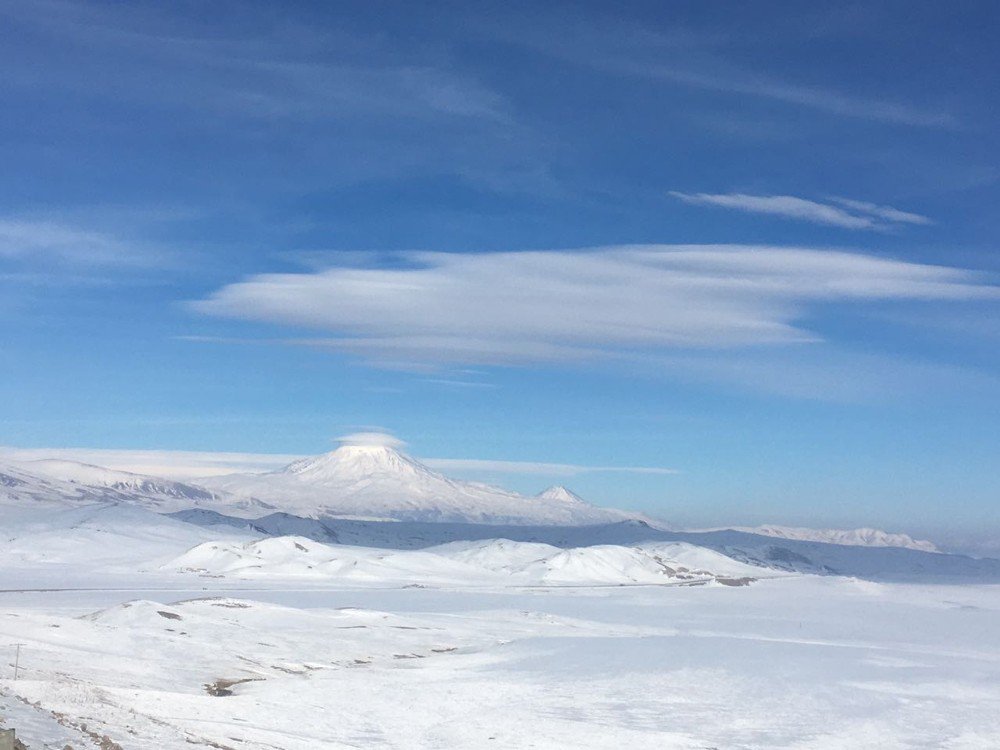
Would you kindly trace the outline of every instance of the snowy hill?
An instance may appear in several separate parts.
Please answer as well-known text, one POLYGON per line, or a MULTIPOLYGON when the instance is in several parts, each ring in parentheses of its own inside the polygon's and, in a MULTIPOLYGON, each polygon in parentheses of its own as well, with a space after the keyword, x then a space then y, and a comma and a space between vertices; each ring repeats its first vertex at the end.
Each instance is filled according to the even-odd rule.
POLYGON ((862 528, 850 530, 828 529, 818 529, 765 525, 756 527, 731 527, 733 530, 777 538, 830 543, 840 545, 874 547, 896 547, 919 550, 927 552, 938 552, 937 548, 932 542, 924 540, 916 540, 904 533, 893 533, 871 528, 862 528))
POLYGON ((726 585, 744 585, 761 576, 775 575, 773 571, 737 562, 720 554, 679 542, 633 547, 611 545, 564 549, 548 545, 499 539, 482 542, 459 542, 418 550, 390 550, 322 544, 304 537, 287 536, 244 542, 208 542, 199 545, 163 565, 161 569, 213 576, 256 579, 293 577, 396 585, 403 583, 469 585, 564 586, 649 584, 656 585, 698 585, 717 582, 726 585))
POLYGON ((695 532, 661 529, 635 519, 602 524, 573 526, 512 524, 508 525, 462 523, 379 521, 338 518, 306 519, 287 514, 275 514, 252 520, 194 511, 172 514, 175 518, 197 524, 232 525, 244 529, 249 522, 254 530, 272 535, 294 534, 322 541, 337 541, 342 544, 390 549, 422 549, 446 543, 501 539, 555 546, 563 549, 610 545, 647 548, 650 544, 680 542, 751 565, 789 572, 850 576, 880 581, 1000 583, 1000 560, 986 558, 982 559, 896 547, 872 547, 770 537, 731 529, 695 532))
POLYGON ((214 491, 242 499, 262 501, 289 513, 309 518, 336 517, 492 524, 531 524, 576 525, 604 523, 636 516, 621 511, 594 507, 562 488, 554 488, 532 498, 489 485, 450 479, 388 445, 345 444, 333 452, 295 462, 281 470, 262 474, 238 474, 199 480, 200 484, 214 491))

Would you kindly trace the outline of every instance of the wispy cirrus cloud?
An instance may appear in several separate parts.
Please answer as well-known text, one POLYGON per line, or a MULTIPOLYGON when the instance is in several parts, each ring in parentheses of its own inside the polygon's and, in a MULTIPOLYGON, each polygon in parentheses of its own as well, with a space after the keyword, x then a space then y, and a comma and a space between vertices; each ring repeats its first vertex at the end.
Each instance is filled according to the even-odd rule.
POLYGON ((5 8, 7 20, 33 33, 43 33, 83 52, 75 68, 38 67, 15 60, 9 71, 11 83, 36 86, 43 83, 116 98, 126 97, 244 117, 309 121, 380 116, 420 118, 459 117, 507 120, 506 105, 498 94, 470 77, 443 66, 405 56, 378 37, 319 29, 291 13, 276 25, 266 11, 246 11, 244 34, 222 34, 206 20, 174 15, 162 8, 133 6, 109 8, 67 0, 46 0, 35 5, 5 8), (157 87, 147 86, 149 71, 156 70, 157 87), (126 67, 118 64, 125 55, 130 62, 126 67))
POLYGON ((662 467, 630 466, 613 466, 536 462, 479 459, 452 459, 430 458, 421 460, 433 468, 444 471, 496 473, 571 477, 589 473, 622 473, 652 475, 671 475, 680 473, 677 469, 662 467))
POLYGON ((884 206, 869 202, 849 199, 841 197, 831 197, 829 200, 859 214, 872 216, 889 222, 922 225, 927 225, 935 223, 929 218, 916 213, 904 211, 888 206, 884 206))
POLYGON ((408 252, 400 254, 392 267, 333 267, 306 273, 262 274, 224 287, 190 306, 202 314, 320 330, 328 336, 294 339, 299 343, 355 354, 376 365, 506 365, 621 360, 676 349, 745 347, 821 341, 822 337, 801 324, 816 305, 903 301, 967 301, 1000 299, 1000 288, 975 271, 888 259, 866 253, 766 246, 699 246, 639 245, 587 249, 491 253, 408 252))
POLYGON ((676 26, 666 31, 622 20, 618 15, 573 20, 540 12, 513 29, 493 31, 512 44, 530 48, 537 53, 569 63, 618 75, 721 94, 771 101, 840 117, 922 128, 958 129, 962 124, 954 114, 942 108, 932 108, 893 99, 891 95, 875 97, 842 91, 825 85, 794 82, 780 75, 753 69, 743 61, 733 62, 730 49, 741 39, 739 33, 704 33, 676 26))
MULTIPOLYGON (((445 175, 500 193, 554 194, 562 188, 550 170, 551 151, 543 135, 530 126, 504 91, 448 51, 448 45, 408 34, 375 33, 363 26, 317 21, 326 12, 307 9, 244 8, 236 25, 228 15, 180 14, 165 6, 127 4, 105 5, 67 0, 46 0, 0 8, 10 31, 0 52, 5 88, 17 100, 44 90, 83 105, 83 112, 101 112, 101 133, 113 122, 122 129, 155 132, 168 121, 170 131, 189 133, 184 150, 171 145, 171 154, 215 142, 210 161, 245 177, 247 168, 260 171, 261 183, 250 193, 280 185, 304 192, 386 180, 445 175), (286 171, 298 164, 290 181, 286 171)), ((86 132, 92 121, 81 116, 79 130, 86 132)), ((207 182, 196 181, 187 196, 207 182)))
POLYGON ((670 191, 669 195, 688 204, 720 207, 751 213, 764 214, 849 229, 885 231, 900 225, 928 225, 933 223, 928 217, 873 203, 836 197, 830 198, 826 203, 789 195, 753 195, 742 193, 727 193, 719 194, 670 191))
POLYGON ((693 87, 768 99, 840 116, 908 126, 951 129, 959 127, 958 119, 948 112, 928 110, 911 104, 853 96, 818 86, 797 85, 760 75, 749 76, 731 69, 725 74, 709 74, 676 68, 653 65, 647 68, 639 67, 632 69, 635 73, 693 87))

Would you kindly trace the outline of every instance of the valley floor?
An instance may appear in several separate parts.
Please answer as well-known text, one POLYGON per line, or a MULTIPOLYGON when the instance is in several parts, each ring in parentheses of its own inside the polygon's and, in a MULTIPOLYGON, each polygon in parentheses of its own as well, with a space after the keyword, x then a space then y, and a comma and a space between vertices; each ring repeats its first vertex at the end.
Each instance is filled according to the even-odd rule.
POLYGON ((1000 746, 1000 587, 879 584, 841 578, 798 575, 757 581, 751 586, 624 586, 391 588, 282 580, 237 581, 166 573, 126 576, 103 582, 61 575, 50 581, 11 572, 0 585, 0 715, 32 749, 187 750, 199 747, 238 750, 316 750, 320 748, 798 748, 941 748, 979 750, 1000 746), (11 675, 15 643, 22 643, 19 680, 11 675))

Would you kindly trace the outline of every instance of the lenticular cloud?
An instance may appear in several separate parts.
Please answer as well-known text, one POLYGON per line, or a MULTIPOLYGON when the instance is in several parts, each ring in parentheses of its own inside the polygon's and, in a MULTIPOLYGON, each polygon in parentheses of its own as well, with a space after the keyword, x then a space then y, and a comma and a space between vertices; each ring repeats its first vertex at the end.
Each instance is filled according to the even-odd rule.
POLYGON ((302 341, 355 353, 375 362, 475 363, 496 364, 583 360, 678 348, 733 347, 815 341, 819 337, 798 324, 815 304, 905 300, 939 301, 997 298, 1000 290, 974 271, 893 260, 855 252, 751 246, 684 246, 644 245, 575 250, 462 254, 415 252, 400 254, 402 263, 390 268, 333 267, 309 273, 263 274, 223 287, 193 307, 207 314, 321 330, 328 336, 302 341))

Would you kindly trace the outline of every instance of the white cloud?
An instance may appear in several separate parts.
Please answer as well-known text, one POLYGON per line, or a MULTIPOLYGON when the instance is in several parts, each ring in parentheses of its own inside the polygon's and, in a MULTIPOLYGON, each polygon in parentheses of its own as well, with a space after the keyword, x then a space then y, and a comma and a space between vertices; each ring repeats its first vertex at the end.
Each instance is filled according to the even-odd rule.
MULTIPOLYGON (((21 461, 56 459, 80 462, 113 469, 179 480, 195 480, 200 477, 237 473, 254 473, 277 470, 306 456, 298 454, 274 454, 161 450, 56 448, 29 449, 0 446, 0 460, 21 461)), ((467 459, 428 458, 419 460, 438 471, 473 472, 570 477, 586 473, 624 473, 664 475, 679 473, 673 469, 657 467, 622 467, 556 463, 467 459)), ((342 444, 367 445, 384 445, 401 448, 405 442, 385 433, 356 433, 339 438, 342 444)))
POLYGON ((394 448, 398 449, 404 447, 407 443, 393 435, 385 432, 358 432, 338 437, 337 440, 341 445, 350 446, 376 446, 394 448))
POLYGON ((689 204, 714 206, 752 213, 760 213, 851 229, 883 231, 899 224, 932 224, 927 217, 886 206, 881 206, 872 203, 841 198, 831 198, 832 203, 824 203, 788 195, 751 195, 739 193, 719 194, 698 193, 692 194, 670 190, 670 195, 689 204))
POLYGON ((831 200, 857 212, 870 215, 890 222, 905 223, 921 225, 928 225, 934 223, 927 217, 914 213, 903 211, 887 206, 882 206, 870 202, 854 200, 838 197, 832 197, 831 200))
POLYGON ((158 251, 128 243, 110 234, 66 225, 56 222, 7 218, 0 220, 0 259, 23 261, 44 261, 56 260, 82 266, 134 265, 140 266, 162 261, 164 256, 158 251))
POLYGON ((382 366, 457 364, 514 364, 618 359, 678 348, 732 347, 817 341, 820 337, 799 325, 816 304, 837 302, 998 299, 1000 290, 973 271, 886 259, 861 253, 761 246, 647 246, 608 247, 584 250, 462 254, 411 252, 400 255, 401 266, 389 268, 336 267, 308 273, 259 275, 224 287, 192 306, 205 314, 318 329, 334 335, 296 342, 354 353, 382 366))

